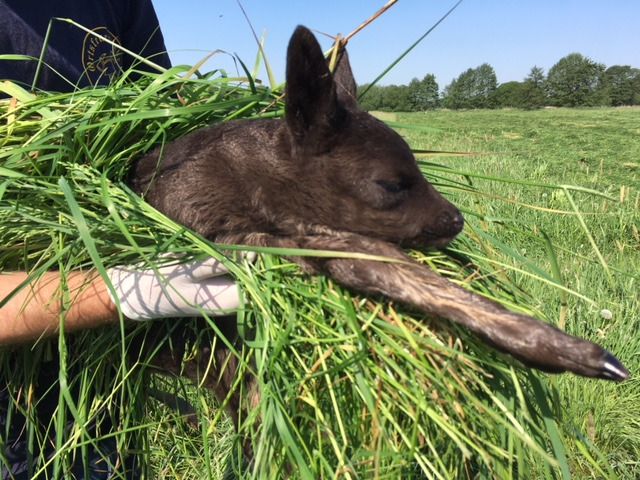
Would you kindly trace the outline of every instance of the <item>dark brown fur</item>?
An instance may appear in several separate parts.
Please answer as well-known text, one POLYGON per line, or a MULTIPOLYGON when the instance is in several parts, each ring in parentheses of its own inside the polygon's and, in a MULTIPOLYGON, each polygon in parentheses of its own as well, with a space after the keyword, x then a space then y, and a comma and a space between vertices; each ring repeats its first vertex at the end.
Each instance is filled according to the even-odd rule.
MULTIPOLYGON (((593 343, 569 335, 531 317, 513 313, 493 302, 460 288, 404 255, 401 246, 443 247, 460 232, 464 223, 458 209, 436 192, 420 172, 409 147, 398 134, 356 106, 355 83, 344 51, 333 76, 329 71, 317 41, 307 29, 298 26, 291 39, 287 60, 286 119, 232 122, 204 129, 182 138, 164 148, 161 159, 157 150, 139 161, 132 172, 132 185, 147 201, 173 219, 216 242, 360 252, 399 259, 399 263, 339 258, 295 258, 310 273, 323 274, 360 293, 380 295, 462 324, 489 343, 533 367, 550 372, 570 371, 583 376, 620 380, 629 376, 623 366, 609 353, 593 343)), ((208 385, 215 389, 221 385, 214 372, 208 385)))

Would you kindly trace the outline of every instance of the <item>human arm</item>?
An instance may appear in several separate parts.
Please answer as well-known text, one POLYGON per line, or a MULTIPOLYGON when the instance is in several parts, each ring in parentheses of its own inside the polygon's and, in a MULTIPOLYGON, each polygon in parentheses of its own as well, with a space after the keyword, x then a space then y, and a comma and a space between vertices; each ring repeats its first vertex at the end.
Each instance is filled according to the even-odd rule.
MULTIPOLYGON (((52 271, 45 274, 20 290, 0 308, 0 345, 18 344, 36 340, 41 337, 54 335, 59 329, 62 306, 60 291, 62 278, 60 272, 52 271)), ((70 332, 114 323, 118 321, 118 312, 116 306, 110 298, 105 281, 94 272, 84 272, 76 271, 68 274, 65 279, 69 294, 70 307, 65 316, 65 331, 70 332)), ((27 272, 0 273, 0 300, 3 299, 29 278, 27 272)))
MULTIPOLYGON (((187 316, 198 316, 205 312, 211 315, 223 315, 235 311, 243 304, 237 285, 222 264, 213 258, 202 261, 168 264, 156 269, 147 269, 138 265, 108 269, 108 275, 114 287, 115 297, 110 294, 107 284, 95 271, 69 273, 65 278, 69 308, 64 317, 65 332, 69 332, 118 323, 118 304, 124 316, 133 320, 187 316)), ((27 284, 0 308, 0 346, 33 341, 44 336, 51 336, 59 331, 62 308, 60 289, 63 279, 59 272, 47 272, 39 279, 27 284)), ((29 278, 26 272, 0 273, 0 302, 29 278)))

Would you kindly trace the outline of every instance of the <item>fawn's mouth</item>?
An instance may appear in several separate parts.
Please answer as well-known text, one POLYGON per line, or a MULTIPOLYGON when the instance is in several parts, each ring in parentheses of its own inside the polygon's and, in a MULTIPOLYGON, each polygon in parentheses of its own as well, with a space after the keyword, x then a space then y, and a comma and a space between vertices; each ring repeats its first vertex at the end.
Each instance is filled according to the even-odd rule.
POLYGON ((446 247, 455 239, 457 235, 445 236, 447 237, 440 236, 436 236, 424 233, 416 237, 401 242, 402 247, 415 248, 426 248, 442 249, 446 247))
POLYGON ((449 243, 455 239, 458 234, 462 232, 464 225, 464 219, 461 213, 456 208, 453 212, 446 212, 440 215, 436 220, 436 228, 423 228, 416 238, 409 240, 413 246, 424 247, 429 247, 439 249, 446 247, 449 243))

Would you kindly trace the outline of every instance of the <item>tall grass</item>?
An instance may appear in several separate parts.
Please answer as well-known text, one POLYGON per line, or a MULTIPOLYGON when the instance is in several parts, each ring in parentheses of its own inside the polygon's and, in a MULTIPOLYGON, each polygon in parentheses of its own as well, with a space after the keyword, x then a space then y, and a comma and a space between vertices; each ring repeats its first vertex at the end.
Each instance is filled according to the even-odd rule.
MULTIPOLYGON (((241 433, 254 438, 255 460, 250 466, 235 462, 246 477, 261 478, 491 478, 569 478, 572 470, 612 478, 629 466, 615 466, 582 424, 564 421, 563 382, 521 368, 446 321, 427 318, 380 299, 359 298, 324 278, 309 278, 279 254, 267 250, 255 264, 235 264, 226 258, 248 301, 237 320, 244 330, 256 330, 238 348, 246 369, 253 371, 263 389, 259 405, 242 424, 241 433)), ((209 123, 282 114, 277 92, 215 72, 200 79, 178 78, 186 69, 177 68, 162 74, 146 74, 134 83, 125 78, 111 87, 60 95, 31 95, 6 82, 0 88, 18 100, 0 102, 0 266, 3 270, 25 269, 35 278, 50 268, 65 272, 156 259, 166 252, 223 255, 218 247, 169 220, 128 190, 124 182, 131 162, 146 151, 209 123)), ((160 327, 194 329, 196 324, 186 319, 117 327, 39 341, 34 345, 4 350, 0 366, 10 394, 9 411, 26 413, 25 439, 35 454, 30 460, 34 478, 71 478, 75 458, 87 459, 90 450, 110 439, 118 453, 114 468, 125 478, 121 464, 134 456, 143 464, 146 478, 221 478, 230 458, 239 458, 240 444, 225 416, 206 391, 181 381, 145 375, 146 356, 132 350, 138 345, 132 339, 160 327), (196 427, 148 396, 149 386, 186 397, 196 410, 196 427), (40 401, 46 391, 55 396, 53 411, 38 415, 40 401), (52 458, 36 454, 51 441, 57 448, 52 458), (38 377, 43 369, 50 369, 49 378, 38 377)), ((540 314, 545 310, 533 293, 537 284, 575 304, 589 304, 575 287, 545 267, 550 255, 534 258, 512 246, 511 239, 532 234, 535 224, 506 221, 500 208, 514 199, 496 192, 515 186, 496 174, 485 184, 487 174, 421 161, 425 174, 455 202, 463 205, 470 226, 448 253, 414 252, 415 257, 457 282, 524 312, 540 314)), ((575 390, 587 388, 610 392, 616 388, 585 380, 566 380, 575 390)), ((426 131, 415 117, 407 119, 414 133, 426 131)), ((516 188, 534 192, 540 186, 522 180, 516 188)), ((519 199, 516 208, 540 212, 519 199)), ((461 150, 459 143, 443 150, 461 150)))

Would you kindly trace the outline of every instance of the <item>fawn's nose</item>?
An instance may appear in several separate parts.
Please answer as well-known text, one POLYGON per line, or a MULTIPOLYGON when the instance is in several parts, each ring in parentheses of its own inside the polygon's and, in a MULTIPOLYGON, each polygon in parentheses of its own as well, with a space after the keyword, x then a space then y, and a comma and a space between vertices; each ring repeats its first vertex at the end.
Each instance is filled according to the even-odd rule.
POLYGON ((436 225, 437 231, 440 235, 453 237, 460 233, 463 229, 464 225, 464 218, 459 210, 457 208, 440 213, 436 219, 436 225))

